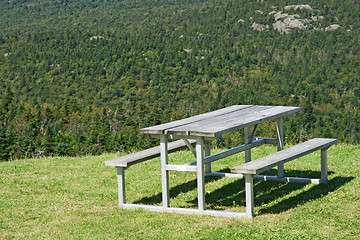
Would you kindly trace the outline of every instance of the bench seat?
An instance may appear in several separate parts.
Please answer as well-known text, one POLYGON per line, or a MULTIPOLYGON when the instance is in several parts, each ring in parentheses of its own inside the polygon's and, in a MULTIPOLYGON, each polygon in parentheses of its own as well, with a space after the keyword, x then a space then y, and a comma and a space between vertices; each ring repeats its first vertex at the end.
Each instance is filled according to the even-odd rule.
POLYGON ((319 138, 315 138, 310 140, 291 147, 252 161, 233 168, 232 167, 231 172, 235 173, 250 174, 256 175, 264 171, 272 168, 278 166, 276 165, 282 164, 301 157, 311 153, 318 150, 327 148, 332 145, 337 143, 337 139, 319 138))
MULTIPOLYGON (((118 186, 118 190, 119 206, 121 207, 126 204, 125 197, 125 170, 132 165, 146 161, 160 156, 161 152, 160 145, 155 147, 151 148, 141 151, 133 153, 110 160, 106 161, 105 164, 107 166, 113 166, 117 168, 118 186)), ((196 144, 196 140, 178 140, 173 142, 168 143, 168 153, 178 151, 187 148, 189 144, 193 146, 196 144), (188 141, 187 143, 184 141, 188 141)))
MULTIPOLYGON (((160 156, 160 146, 158 146, 151 148, 133 153, 110 160, 106 161, 105 164, 107 166, 122 167, 126 168, 131 166, 132 165, 152 159, 160 156)), ((182 140, 178 140, 173 142, 168 143, 168 151, 169 153, 181 150, 187 148, 187 147, 186 143, 182 140)), ((196 141, 194 140, 189 140, 190 144, 194 145, 196 141)))
POLYGON ((318 183, 327 183, 327 149, 332 145, 337 143, 337 139, 319 138, 315 138, 310 140, 291 147, 277 152, 261 158, 255 160, 238 166, 231 169, 232 173, 242 174, 245 179, 246 208, 246 216, 253 217, 254 213, 254 202, 253 181, 254 177, 266 180, 270 180, 281 181, 285 180, 287 181, 292 180, 296 180, 293 182, 307 182, 304 180, 318 180, 318 183), (264 171, 283 164, 290 161, 301 157, 316 151, 321 149, 321 179, 293 178, 281 176, 276 177, 272 176, 256 176, 260 173, 264 171))

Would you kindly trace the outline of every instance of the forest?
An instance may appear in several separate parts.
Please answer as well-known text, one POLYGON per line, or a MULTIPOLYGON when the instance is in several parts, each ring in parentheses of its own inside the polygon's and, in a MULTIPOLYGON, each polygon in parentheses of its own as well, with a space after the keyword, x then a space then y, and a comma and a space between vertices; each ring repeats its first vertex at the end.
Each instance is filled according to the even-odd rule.
MULTIPOLYGON (((156 144, 157 140, 137 133, 141 128, 187 117, 236 104, 300 106, 302 111, 285 121, 285 135, 291 144, 313 137, 330 137, 352 144, 360 143, 360 32, 359 28, 360 4, 358 0, 311 0, 307 1, 287 0, 125 0, 11 0, 0 2, 0 8, 3 13, 0 18, 0 160, 63 155, 76 156, 143 149, 156 144), (289 25, 287 32, 277 32, 277 20, 281 26, 289 25), (306 4, 312 8, 285 7, 306 4)), ((241 133, 235 133, 222 136, 215 144, 220 147, 230 147, 242 141, 241 133)), ((273 135, 274 123, 266 123, 258 132, 264 135, 273 135)))

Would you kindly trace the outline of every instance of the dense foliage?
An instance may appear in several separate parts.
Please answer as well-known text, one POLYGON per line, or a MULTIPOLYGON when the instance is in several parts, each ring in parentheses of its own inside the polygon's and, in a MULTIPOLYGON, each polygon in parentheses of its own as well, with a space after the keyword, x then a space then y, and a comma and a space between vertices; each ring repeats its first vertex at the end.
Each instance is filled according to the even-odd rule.
MULTIPOLYGON (((200 0, 129 0, 119 1, 51 0, 47 1, 27 0, 1 1, 0 31, 0 159, 19 158, 26 156, 93 154, 148 147, 155 142, 149 138, 138 134, 139 128, 181 118, 235 104, 288 105, 302 107, 301 113, 285 123, 286 135, 295 142, 314 136, 321 137, 332 137, 351 143, 360 143, 360 117, 359 22, 360 5, 357 0, 339 1, 314 0, 305 2, 316 10, 316 15, 324 17, 313 29, 281 34, 272 28, 273 18, 268 12, 275 10, 280 12, 287 5, 304 3, 300 1, 200 0), (257 31, 251 27, 254 22, 270 26, 266 31, 257 31), (339 23, 342 28, 336 31, 315 30, 339 23)), ((229 135, 221 142, 229 145, 235 144, 235 138, 229 135)), ((267 135, 273 125, 269 123, 259 132, 267 135)), ((303 17, 311 14, 305 11, 295 11, 303 17)))

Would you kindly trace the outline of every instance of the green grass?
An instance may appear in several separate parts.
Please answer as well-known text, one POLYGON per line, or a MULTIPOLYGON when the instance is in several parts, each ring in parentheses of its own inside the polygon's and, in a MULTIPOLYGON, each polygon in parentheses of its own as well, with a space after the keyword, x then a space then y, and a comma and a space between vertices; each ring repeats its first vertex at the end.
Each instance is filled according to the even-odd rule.
MULTIPOLYGON (((322 185, 255 181, 255 210, 256 216, 253 220, 244 218, 226 218, 206 216, 157 213, 141 210, 126 210, 117 208, 117 189, 116 168, 104 166, 104 162, 116 155, 88 156, 79 158, 61 157, 0 162, 0 239, 26 238, 31 239, 167 239, 341 239, 360 239, 360 147, 351 145, 336 145, 328 150, 329 185, 322 185)), ((161 180, 159 158, 130 167, 126 172, 127 201, 133 203, 161 205, 161 180)), ((244 181, 240 179, 220 178, 206 178, 206 199, 207 209, 216 209, 230 211, 245 211, 244 181)), ((194 173, 170 172, 171 206, 196 208, 197 202, 196 175, 194 173)), ((317 152, 285 165, 287 175, 320 177, 320 153, 317 152)), ((229 171, 231 167, 242 164, 243 154, 239 154, 213 163, 213 170, 229 171)), ((253 150, 253 159, 275 151, 274 147, 264 146, 253 150)), ((187 152, 179 152, 171 155, 171 161, 185 163, 187 158, 193 157, 187 152)))

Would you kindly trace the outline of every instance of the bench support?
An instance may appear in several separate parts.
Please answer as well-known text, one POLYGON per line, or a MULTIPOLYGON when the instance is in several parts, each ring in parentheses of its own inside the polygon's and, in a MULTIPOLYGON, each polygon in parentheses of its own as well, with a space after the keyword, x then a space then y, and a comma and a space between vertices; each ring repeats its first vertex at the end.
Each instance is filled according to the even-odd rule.
POLYGON ((117 171, 118 185, 118 191, 119 207, 121 207, 126 203, 125 196, 125 172, 123 167, 117 167, 117 171))
POLYGON ((201 210, 205 210, 205 183, 204 164, 204 151, 203 147, 204 145, 204 141, 203 137, 197 137, 196 140, 197 161, 197 178, 198 198, 198 209, 201 210))
MULTIPOLYGON (((205 153, 205 157, 210 156, 211 154, 211 147, 210 142, 206 142, 205 145, 204 149, 205 153)), ((211 163, 205 163, 205 173, 211 173, 211 163)))
POLYGON ((168 163, 168 139, 167 135, 161 135, 160 138, 160 149, 161 167, 162 187, 162 195, 163 207, 167 209, 170 205, 169 182, 169 174, 166 168, 166 167, 168 163))
POLYGON ((328 178, 327 161, 327 147, 326 149, 322 149, 321 152, 321 181, 326 184, 328 183, 328 178))
MULTIPOLYGON (((250 125, 249 127, 245 127, 244 130, 244 141, 245 145, 248 144, 250 144, 252 141, 252 139, 250 139, 251 134, 250 131, 250 125)), ((251 160, 251 149, 247 149, 249 150, 245 150, 245 162, 250 162, 251 160)))
POLYGON ((253 175, 249 174, 244 174, 245 181, 245 185, 246 203, 246 216, 249 217, 253 217, 254 213, 254 202, 253 183, 253 175))
MULTIPOLYGON (((283 123, 283 119, 282 117, 278 119, 277 120, 277 125, 276 123, 277 133, 277 151, 280 151, 284 149, 284 136, 283 123)), ((283 178, 284 176, 284 164, 282 163, 278 165, 278 177, 283 178)))

